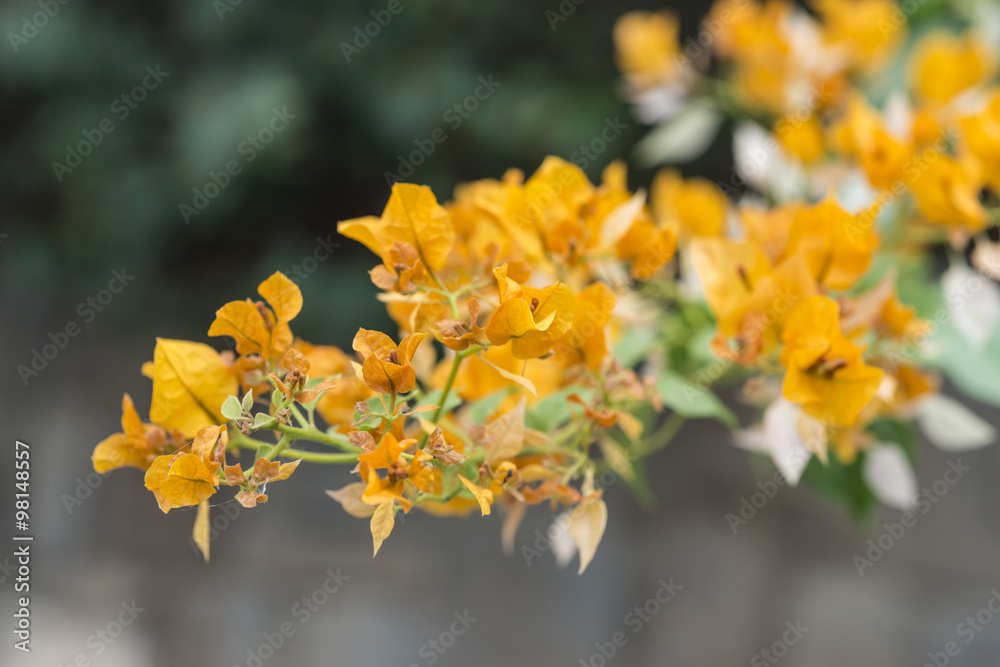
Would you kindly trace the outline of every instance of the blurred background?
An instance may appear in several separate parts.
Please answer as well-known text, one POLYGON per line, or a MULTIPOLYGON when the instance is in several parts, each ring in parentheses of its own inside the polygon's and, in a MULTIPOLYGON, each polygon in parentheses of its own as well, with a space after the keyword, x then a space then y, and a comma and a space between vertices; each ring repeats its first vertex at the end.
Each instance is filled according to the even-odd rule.
MULTIPOLYGON (((995 447, 960 457, 970 470, 861 576, 855 563, 900 515, 884 509, 865 527, 808 491, 780 487, 735 534, 730 520, 773 473, 731 446, 726 430, 715 423, 693 423, 649 464, 660 507, 647 513, 619 486, 608 489, 609 527, 597 556, 584 576, 558 569, 542 535, 554 517, 542 506, 527 516, 510 559, 500 553, 499 516, 461 521, 409 516, 373 561, 367 522, 350 517, 321 492, 348 482, 346 471, 305 467, 268 504, 249 512, 232 503, 215 511, 212 564, 205 566, 188 541, 194 512, 160 513, 135 469, 97 477, 89 465, 93 445, 119 428, 121 394, 128 391, 145 417, 151 384, 138 373, 157 336, 202 340, 219 304, 253 294, 256 284, 277 269, 298 277, 306 302, 294 330, 309 341, 347 346, 356 328, 390 329, 366 272, 376 261, 363 247, 335 235, 336 221, 380 212, 389 194, 388 172, 431 186, 443 201, 460 181, 499 176, 510 166, 532 172, 548 153, 568 157, 617 118, 628 127, 587 170, 594 180, 610 159, 625 158, 645 131, 619 96, 610 29, 624 11, 665 5, 627 0, 554 0, 524 3, 441 0, 314 3, 301 0, 181 0, 174 2, 16 0, 0 6, 0 323, 6 368, 0 377, 2 516, 13 517, 13 442, 18 438, 32 445, 32 654, 12 650, 12 632, 3 626, 2 664, 191 667, 226 665, 507 665, 511 664, 764 665, 923 664, 943 654, 950 665, 990 665, 1000 651, 1000 635, 980 617, 970 640, 959 625, 986 607, 999 584, 995 447), (80 330, 35 376, 16 370, 72 323, 80 330), (683 588, 665 605, 649 603, 670 579, 683 588), (105 300, 115 271, 127 277, 124 289, 105 300), (317 248, 339 244, 325 261, 309 262, 317 248), (942 653, 951 640, 961 649, 955 656, 942 653), (295 632, 278 641, 283 623, 295 632)), ((11 529, 0 531, 0 614, 10 626, 15 597, 11 529)), ((724 131, 708 153, 683 171, 728 179, 731 136, 724 131)), ((928 486, 943 478, 950 459, 928 449, 918 474, 928 486)), ((708 6, 673 2, 688 36, 708 6)), ((650 172, 631 171, 632 187, 648 185, 650 172)))

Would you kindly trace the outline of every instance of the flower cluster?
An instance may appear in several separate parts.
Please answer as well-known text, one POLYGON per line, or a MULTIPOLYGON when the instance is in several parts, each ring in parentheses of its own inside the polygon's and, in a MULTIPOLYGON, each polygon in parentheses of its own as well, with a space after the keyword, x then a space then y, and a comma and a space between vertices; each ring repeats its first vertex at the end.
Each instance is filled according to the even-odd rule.
MULTIPOLYGON (((639 155, 649 163, 683 161, 703 150, 728 114, 735 121, 733 178, 726 182, 698 184, 705 192, 696 218, 688 223, 680 207, 668 212, 681 227, 678 237, 689 298, 705 298, 718 328, 710 346, 720 364, 750 373, 743 396, 763 410, 762 425, 737 433, 737 444, 768 453, 791 483, 797 482, 813 455, 823 464, 834 451, 838 486, 847 487, 846 469, 885 502, 910 508, 917 498, 907 426, 914 416, 938 436, 934 421, 959 422, 951 447, 984 445, 993 438, 989 427, 970 437, 964 420, 979 427, 981 420, 937 392, 941 380, 926 365, 970 367, 970 359, 952 362, 940 347, 953 328, 987 359, 999 355, 984 349, 996 330, 1000 294, 988 276, 997 277, 997 247, 988 236, 1000 203, 1000 94, 994 86, 997 52, 976 21, 1000 12, 988 3, 969 3, 954 9, 970 26, 959 35, 909 24, 907 8, 889 0, 813 0, 810 12, 785 0, 718 0, 696 35, 682 44, 678 20, 668 12, 633 12, 620 18, 614 29, 618 63, 639 117, 659 127, 641 144, 639 155), (939 244, 949 247, 951 265, 939 292, 925 266, 939 244), (904 286, 922 304, 932 303, 920 293, 941 294, 941 306, 923 308, 924 320, 898 296, 904 286), (980 274, 969 267, 961 251, 967 251, 980 274)), ((680 180, 674 171, 663 170, 652 184, 652 204, 671 199, 680 180)), ((942 25, 940 15, 920 19, 942 25)))
POLYGON ((234 499, 249 508, 267 500, 266 485, 287 478, 300 462, 350 464, 358 481, 327 493, 353 515, 370 519, 376 552, 393 527, 395 514, 417 508, 439 515, 490 514, 497 503, 506 509, 505 538, 509 542, 527 506, 542 503, 567 510, 565 525, 586 567, 603 533, 606 515, 599 479, 613 462, 624 472, 663 400, 652 378, 642 378, 612 355, 612 342, 643 314, 636 285, 657 275, 674 256, 678 227, 657 222, 642 193, 628 192, 623 165, 609 165, 600 185, 594 185, 578 167, 553 156, 526 180, 519 171, 459 186, 452 201, 442 205, 428 187, 396 183, 382 214, 340 222, 338 232, 367 246, 381 261, 369 273, 400 332, 399 337, 361 328, 352 342, 353 353, 296 339, 289 325, 303 306, 297 285, 278 272, 259 285, 260 300, 231 301, 218 310, 207 334, 233 339, 235 352, 219 353, 203 343, 159 340, 145 373, 153 379, 152 424, 143 425, 126 396, 122 431, 99 444, 92 459, 99 472, 127 465, 146 470, 146 484, 163 511, 197 504, 206 522, 210 498, 224 485, 240 487, 234 499), (299 440, 332 447, 336 453, 291 448, 299 440), (254 451, 252 466, 244 470, 238 459, 242 450, 254 451), (277 434, 275 445, 253 437, 268 430, 277 434), (599 440, 607 456, 592 457, 591 446, 599 440), (650 409, 644 420, 635 415, 641 405, 650 409))
POLYGON ((987 237, 1000 203, 1000 94, 989 88, 995 57, 972 28, 957 36, 909 29, 906 15, 892 0, 815 0, 812 14, 781 0, 720 0, 697 37, 682 47, 678 23, 669 13, 628 13, 614 27, 617 58, 639 116, 660 125, 637 149, 650 164, 683 161, 707 146, 726 114, 734 118, 734 180, 721 184, 662 168, 646 190, 629 191, 625 164, 612 162, 595 185, 577 165, 549 156, 529 178, 519 170, 460 185, 444 203, 426 186, 397 182, 380 214, 339 222, 338 233, 367 247, 379 260, 368 274, 395 325, 393 332, 358 329, 350 350, 305 342, 290 327, 304 305, 298 286, 278 272, 258 285, 260 300, 231 301, 218 310, 206 334, 233 342, 225 353, 203 343, 160 339, 142 372, 154 382, 148 424, 125 395, 121 431, 100 442, 92 456, 96 471, 138 467, 161 510, 197 506, 194 537, 207 558, 210 503, 222 486, 237 487, 234 500, 249 508, 268 501, 268 484, 290 478, 300 463, 349 466, 355 481, 326 493, 353 516, 368 519, 376 554, 402 512, 484 516, 502 508, 504 548, 510 550, 527 507, 544 503, 557 514, 561 561, 578 551, 581 573, 593 557, 608 518, 602 489, 621 478, 644 503, 651 495, 640 460, 668 444, 688 417, 715 417, 733 429, 737 445, 770 455, 789 483, 810 482, 862 513, 877 500, 911 508, 916 498, 914 420, 933 441, 954 450, 991 443, 994 429, 939 391, 939 369, 976 397, 1000 404, 989 368, 1000 372, 1000 291, 988 276, 999 276, 1000 247, 987 237), (739 382, 743 399, 760 409, 760 422, 743 429, 713 391, 739 382), (939 289, 928 261, 937 252, 951 258, 939 289))

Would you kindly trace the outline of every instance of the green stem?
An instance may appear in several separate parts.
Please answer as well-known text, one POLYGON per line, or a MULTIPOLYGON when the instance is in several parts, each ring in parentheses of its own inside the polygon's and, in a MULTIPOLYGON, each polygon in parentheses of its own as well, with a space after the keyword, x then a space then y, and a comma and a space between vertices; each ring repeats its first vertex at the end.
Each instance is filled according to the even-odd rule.
POLYGON ((346 463, 356 463, 359 455, 355 453, 321 453, 289 448, 284 450, 284 457, 294 459, 301 459, 308 462, 329 464, 346 463))
MULTIPOLYGON (((359 452, 335 453, 321 453, 295 449, 284 446, 279 451, 278 446, 280 442, 274 446, 274 453, 264 457, 271 459, 279 453, 283 453, 286 458, 300 458, 306 461, 317 463, 355 463, 359 452)), ((247 449, 257 449, 271 447, 268 443, 248 437, 237 431, 230 438, 229 447, 247 449)), ((288 438, 288 444, 291 443, 292 438, 288 438)))
POLYGON ((291 436, 286 434, 274 446, 267 454, 261 458, 271 461, 288 448, 291 443, 296 439, 291 436))
POLYGON ((307 429, 311 426, 309 422, 294 403, 289 406, 292 413, 296 419, 302 427, 307 429))
MULTIPOLYGON (((437 424, 441 418, 461 364, 464 359, 475 351, 479 349, 478 346, 473 345, 465 350, 456 353, 454 360, 440 398, 440 404, 435 411, 432 418, 432 423, 437 424)), ((425 433, 422 437, 418 447, 419 450, 426 444, 429 436, 425 433)))
POLYGON ((322 444, 338 448, 346 452, 356 453, 361 451, 359 447, 354 446, 346 436, 339 435, 331 435, 318 430, 300 428, 278 423, 272 429, 291 436, 297 439, 308 440, 322 444))
POLYGON ((686 418, 678 413, 672 413, 647 441, 641 455, 645 456, 651 454, 663 448, 670 443, 684 425, 686 418))

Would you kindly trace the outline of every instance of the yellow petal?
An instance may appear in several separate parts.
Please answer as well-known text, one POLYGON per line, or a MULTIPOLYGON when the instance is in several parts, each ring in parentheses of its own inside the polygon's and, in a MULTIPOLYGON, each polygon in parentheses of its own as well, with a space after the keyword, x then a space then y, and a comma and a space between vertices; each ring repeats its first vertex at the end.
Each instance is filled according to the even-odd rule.
POLYGON ((159 490, 165 499, 177 506, 197 505, 215 493, 217 481, 203 461, 198 457, 192 454, 182 454, 173 461, 169 468, 167 476, 159 483, 159 490))
POLYGON ((208 336, 229 336, 235 339, 237 352, 243 355, 260 354, 267 347, 270 337, 261 314, 251 301, 230 301, 216 312, 216 317, 208 331, 208 336))
POLYGON ((209 562, 210 554, 210 507, 207 501, 202 501, 198 506, 197 513, 192 533, 192 538, 195 544, 202 552, 205 562, 209 562))
POLYGON ((512 296, 497 308, 486 327, 486 334, 493 345, 503 345, 512 340, 511 348, 515 358, 530 359, 539 357, 550 351, 557 341, 571 328, 575 309, 575 299, 571 290, 560 282, 543 289, 521 287, 520 296, 512 296))
POLYGON ((275 272, 258 286, 258 293, 267 300, 274 312, 278 322, 289 322, 297 316, 301 310, 303 303, 301 292, 298 286, 281 272, 275 272))
POLYGON ((258 286, 258 293, 267 300, 275 314, 276 323, 271 333, 269 354, 273 357, 282 357, 291 345, 293 340, 292 333, 288 323, 298 315, 301 310, 303 302, 301 292, 296 284, 280 272, 276 272, 258 286))
POLYGON ((145 444, 145 437, 146 429, 134 407, 133 401, 128 394, 124 394, 122 402, 122 418, 121 423, 124 434, 133 442, 145 444))
POLYGON ((126 466, 145 469, 147 465, 145 453, 137 451, 131 446, 129 438, 123 433, 116 433, 101 441, 95 448, 92 457, 92 464, 96 472, 103 473, 126 466))
POLYGON ((226 398, 237 393, 238 383, 233 371, 222 359, 217 351, 205 344, 178 340, 158 339, 154 354, 154 371, 152 404, 150 410, 150 420, 168 429, 179 430, 185 437, 192 438, 202 427, 226 421, 221 413, 221 407, 226 398))
POLYGON ((398 241, 410 244, 415 248, 424 264, 432 270, 439 270, 444 266, 455 242, 455 231, 447 211, 439 205, 432 191, 428 187, 405 183, 397 183, 393 187, 390 197, 382 216, 382 233, 385 239, 382 244, 384 260, 385 252, 392 243, 398 241))
POLYGON ((479 504, 483 516, 489 515, 491 511, 491 505, 494 499, 493 493, 489 490, 478 486, 461 475, 457 475, 465 486, 475 497, 479 504))
POLYGON ((371 518, 370 527, 373 539, 373 557, 377 554, 383 542, 390 534, 394 526, 394 503, 390 500, 379 505, 375 510, 371 518))
POLYGON ((337 228, 338 233, 346 237, 357 241, 363 244, 367 247, 374 253, 381 256, 382 252, 381 245, 377 239, 376 235, 381 223, 380 218, 373 216, 367 216, 339 222, 337 228))
POLYGON ((144 480, 146 488, 150 490, 154 495, 161 510, 166 513, 171 509, 177 506, 165 498, 160 489, 161 484, 167 477, 169 473, 170 467, 175 459, 175 455, 164 455, 156 458, 146 472, 144 480))

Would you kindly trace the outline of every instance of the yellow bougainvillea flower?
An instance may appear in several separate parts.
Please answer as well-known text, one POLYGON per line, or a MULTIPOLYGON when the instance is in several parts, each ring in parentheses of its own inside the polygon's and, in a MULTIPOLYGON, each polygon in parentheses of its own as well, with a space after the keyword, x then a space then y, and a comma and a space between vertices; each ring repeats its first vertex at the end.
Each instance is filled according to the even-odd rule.
POLYGON ((261 302, 255 303, 250 300, 229 302, 216 312, 216 317, 208 331, 209 336, 230 336, 235 339, 237 351, 242 355, 257 354, 269 358, 280 358, 292 344, 293 338, 289 323, 301 310, 303 302, 301 292, 296 284, 280 272, 276 272, 258 286, 258 293, 270 304, 270 309, 261 302))
POLYGON ((640 280, 649 280, 668 262, 674 257, 677 246, 677 235, 669 226, 659 227, 646 217, 640 217, 616 243, 615 253, 617 257, 630 261, 632 276, 640 280))
POLYGON ((526 216, 529 222, 534 221, 548 251, 566 255, 571 253, 571 245, 582 243, 583 229, 580 219, 581 208, 590 202, 594 194, 594 188, 584 172, 576 165, 554 156, 548 156, 524 185, 521 215, 526 216))
POLYGON ((890 135, 877 112, 872 109, 861 94, 855 93, 849 97, 846 115, 834 128, 833 132, 840 149, 846 154, 856 156, 873 186, 880 189, 892 190, 897 182, 901 181, 905 170, 913 157, 914 151, 913 144, 890 135))
POLYGON ((717 238, 697 240, 691 247, 694 264, 704 288, 705 298, 717 319, 718 333, 712 344, 713 351, 722 357, 735 359, 743 363, 750 363, 760 354, 767 353, 777 345, 782 328, 794 306, 802 300, 815 294, 816 286, 804 258, 799 255, 790 256, 773 269, 761 249, 751 242, 717 238))
POLYGON ((473 298, 468 301, 467 307, 469 315, 469 323, 456 319, 447 319, 438 321, 434 327, 440 341, 449 348, 456 351, 463 351, 475 342, 482 331, 478 324, 478 318, 481 311, 479 301, 473 298))
POLYGON ((613 34, 618 68, 638 88, 646 88, 674 79, 679 71, 678 62, 684 62, 678 39, 679 23, 675 15, 665 11, 655 13, 635 11, 621 16, 614 25, 613 34))
POLYGON ((111 435, 96 446, 92 456, 92 464, 96 472, 103 473, 122 467, 134 467, 145 471, 157 456, 172 446, 173 441, 162 427, 154 424, 144 424, 136 411, 132 400, 128 394, 124 394, 122 401, 122 432, 111 435))
MULTIPOLYGON (((218 456, 222 455, 217 448, 219 436, 225 432, 221 427, 212 425, 200 430, 192 443, 190 452, 158 456, 146 472, 145 485, 154 495, 161 510, 165 513, 174 508, 199 504, 215 493, 219 483, 217 472, 220 466, 218 456)), ((224 440, 221 445, 222 452, 225 446, 224 440)))
POLYGON ((539 357, 551 350, 557 340, 567 333, 572 326, 575 308, 575 298, 570 288, 560 282, 540 289, 521 285, 507 276, 508 265, 504 264, 493 271, 498 283, 500 304, 491 317, 485 329, 488 338, 493 345, 504 345, 510 342, 513 355, 519 359, 530 359, 539 357))
POLYGON ((983 168, 984 176, 994 188, 1000 190, 1000 90, 993 93, 987 105, 977 114, 965 117, 960 120, 965 145, 983 168))
POLYGON ((407 513, 412 506, 412 502, 404 496, 407 481, 419 490, 434 495, 439 495, 442 489, 443 479, 441 471, 429 463, 434 458, 432 454, 425 450, 418 451, 408 465, 400 458, 400 454, 410 446, 416 444, 416 440, 410 439, 399 441, 390 433, 385 433, 375 451, 363 454, 359 458, 359 471, 367 486, 361 496, 361 501, 369 505, 378 505, 390 501, 396 501, 407 513), (380 468, 388 471, 387 478, 383 479, 376 473, 380 468))
POLYGON ((946 103, 958 94, 982 81, 992 73, 994 64, 988 50, 972 35, 954 36, 940 31, 923 37, 918 44, 912 57, 910 75, 913 86, 919 96, 937 103, 946 103))
POLYGON ((307 388, 309 377, 308 372, 311 367, 311 363, 306 355, 301 351, 291 346, 282 358, 281 365, 287 372, 283 380, 278 378, 273 372, 269 375, 288 400, 294 399, 300 403, 306 404, 311 402, 324 392, 335 387, 336 383, 332 377, 325 377, 318 383, 307 388))
POLYGON ((651 200, 654 216, 660 225, 679 225, 678 237, 683 241, 691 237, 718 236, 724 232, 728 207, 728 199, 718 186, 711 182, 702 178, 682 179, 677 170, 663 169, 658 172, 654 179, 651 189, 651 200))
POLYGON ((706 301, 716 317, 720 331, 726 335, 734 334, 740 329, 742 313, 747 299, 754 287, 770 270, 770 263, 758 246, 750 242, 720 238, 699 239, 690 245, 691 258, 702 284, 706 301))
POLYGON ((533 262, 543 260, 545 253, 543 240, 537 218, 528 207, 522 181, 510 182, 505 181, 485 180, 464 186, 459 192, 471 199, 470 206, 476 212, 472 215, 485 214, 487 220, 497 225, 502 232, 502 243, 494 246, 501 250, 507 246, 517 249, 524 259, 533 262))
POLYGON ((799 303, 789 316, 782 336, 785 345, 780 358, 787 368, 783 386, 783 393, 786 399, 801 406, 806 414, 829 426, 840 427, 852 425, 861 411, 876 394, 884 375, 881 369, 866 365, 862 359, 863 350, 847 339, 840 331, 838 304, 827 296, 814 296, 799 303))
POLYGON ((811 4, 820 16, 823 35, 827 42, 845 51, 851 63, 869 72, 883 66, 887 58, 896 52, 906 35, 905 26, 898 25, 896 18, 902 12, 894 0, 813 0, 811 4))
POLYGON ((806 205, 801 202, 793 201, 778 205, 772 208, 766 208, 744 205, 739 208, 738 215, 749 240, 756 244, 772 262, 778 260, 784 253, 788 243, 789 232, 793 221, 798 214, 806 205))
POLYGON ((825 201, 802 210, 795 216, 789 231, 789 240, 785 257, 800 254, 804 257, 816 284, 832 289, 848 289, 867 271, 878 242, 875 223, 881 205, 877 203, 869 209, 854 215, 848 213, 838 206, 831 196, 825 201))
POLYGON ((598 370, 608 353, 608 346, 605 330, 616 302, 615 295, 606 284, 598 282, 586 287, 576 298, 576 307, 572 325, 569 331, 555 343, 554 350, 556 357, 567 367, 584 362, 591 370, 598 370))
MULTIPOLYGON (((810 273, 805 258, 796 255, 785 259, 770 272, 754 284, 741 313, 739 329, 732 340, 727 342, 727 347, 732 357, 746 363, 753 360, 757 354, 767 354, 777 347, 781 333, 792 310, 799 302, 817 294, 816 284, 810 273)), ((720 348, 717 340, 713 342, 713 348, 718 352, 720 348)))
POLYGON ((184 437, 190 438, 205 426, 226 422, 220 408, 226 398, 237 393, 238 384, 234 369, 215 349, 202 343, 158 338, 154 351, 152 404, 150 410, 150 420, 169 430, 179 431, 184 437))
POLYGON ((422 333, 412 334, 403 339, 398 345, 388 336, 382 333, 360 328, 353 341, 353 349, 364 357, 362 368, 364 382, 374 391, 385 394, 404 393, 411 391, 415 388, 416 374, 411 362, 414 352, 426 335, 422 333))
POLYGON ((920 213, 929 222, 951 227, 960 227, 973 232, 982 229, 989 216, 978 199, 982 184, 974 166, 967 161, 960 162, 929 147, 915 160, 915 164, 906 181, 915 196, 920 213))
POLYGON ((455 242, 455 231, 448 213, 438 202, 429 187, 405 183, 398 183, 393 186, 391 194, 381 217, 368 216, 338 223, 338 232, 347 237, 359 241, 381 257, 385 267, 394 268, 393 245, 399 243, 412 246, 425 268, 436 271, 444 267, 455 242))

